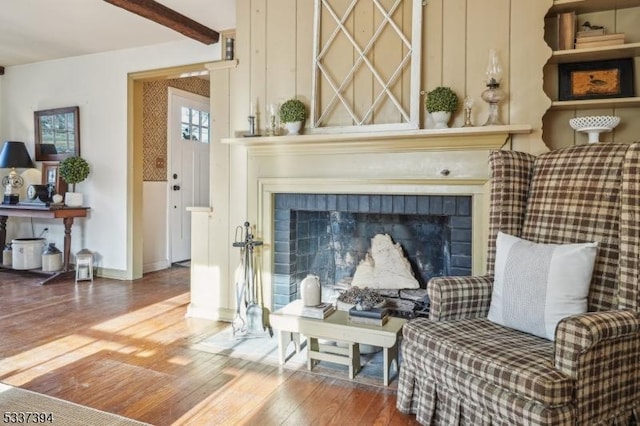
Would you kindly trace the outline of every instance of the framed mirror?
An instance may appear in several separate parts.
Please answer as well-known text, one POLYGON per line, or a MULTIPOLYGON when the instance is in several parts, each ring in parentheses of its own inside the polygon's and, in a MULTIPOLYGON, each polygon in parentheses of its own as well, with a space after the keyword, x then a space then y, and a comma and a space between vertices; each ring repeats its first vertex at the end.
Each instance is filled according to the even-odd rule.
POLYGON ((79 106, 68 107, 44 110, 34 112, 35 146, 35 153, 36 161, 60 161, 68 157, 80 155, 80 138, 79 115, 79 106))

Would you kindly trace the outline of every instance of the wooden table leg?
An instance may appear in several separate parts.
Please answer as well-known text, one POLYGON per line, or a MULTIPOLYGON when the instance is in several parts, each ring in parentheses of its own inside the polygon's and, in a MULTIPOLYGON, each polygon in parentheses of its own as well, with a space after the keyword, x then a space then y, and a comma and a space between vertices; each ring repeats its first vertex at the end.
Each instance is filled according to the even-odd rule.
POLYGON ((63 221, 65 229, 64 242, 63 262, 64 260, 63 271, 65 272, 69 271, 70 254, 71 244, 71 229, 74 221, 74 217, 64 217, 63 221))
POLYGON ((9 216, 0 216, 0 249, 4 249, 4 248, 6 244, 6 225, 8 217, 9 216))

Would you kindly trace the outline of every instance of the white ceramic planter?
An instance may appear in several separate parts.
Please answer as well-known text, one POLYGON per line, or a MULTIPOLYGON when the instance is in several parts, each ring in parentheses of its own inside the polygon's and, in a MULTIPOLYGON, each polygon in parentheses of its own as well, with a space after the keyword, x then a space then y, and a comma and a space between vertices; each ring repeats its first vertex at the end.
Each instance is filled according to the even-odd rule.
POLYGON ((287 130, 289 135, 298 135, 302 127, 302 123, 303 122, 300 121, 296 122, 290 122, 284 123, 285 127, 287 130))
POLYGON ((66 205, 70 207, 82 207, 83 203, 83 193, 67 192, 64 199, 66 205))
POLYGON ((438 111, 430 113, 432 120, 434 123, 434 129, 443 129, 448 128, 448 123, 451 116, 451 112, 438 111))

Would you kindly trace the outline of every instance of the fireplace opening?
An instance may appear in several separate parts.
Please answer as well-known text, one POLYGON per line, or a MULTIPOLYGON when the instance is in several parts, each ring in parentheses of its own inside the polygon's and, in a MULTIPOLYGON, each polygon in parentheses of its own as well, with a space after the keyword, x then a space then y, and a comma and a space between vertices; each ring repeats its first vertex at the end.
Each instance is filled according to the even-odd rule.
POLYGON ((323 300, 330 300, 342 288, 349 284, 359 263, 364 259, 371 246, 371 239, 377 234, 387 234, 401 246, 404 256, 408 259, 415 277, 423 290, 431 277, 449 275, 471 275, 471 196, 465 196, 342 194, 295 194, 279 193, 274 195, 274 216, 273 303, 275 310, 298 298, 299 282, 309 274, 319 275, 322 288, 323 300))

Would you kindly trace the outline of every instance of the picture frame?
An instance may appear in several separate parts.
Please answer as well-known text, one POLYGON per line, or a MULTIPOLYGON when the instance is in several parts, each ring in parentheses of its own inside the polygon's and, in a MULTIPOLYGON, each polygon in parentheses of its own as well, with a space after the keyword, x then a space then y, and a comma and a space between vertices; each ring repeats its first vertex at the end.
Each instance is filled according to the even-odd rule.
POLYGON ((630 97, 634 97, 634 64, 632 58, 619 59, 572 63, 564 63, 558 64, 559 82, 559 101, 630 97))
POLYGON ((42 162, 42 184, 47 185, 51 185, 54 187, 53 194, 57 194, 64 195, 67 191, 67 184, 61 177, 59 173, 59 162, 55 161, 51 162, 42 162))
POLYGON ((35 153, 36 161, 60 161, 68 157, 80 155, 80 143, 79 110, 78 106, 67 107, 44 110, 34 111, 35 153))

